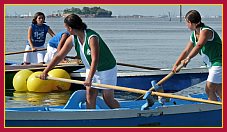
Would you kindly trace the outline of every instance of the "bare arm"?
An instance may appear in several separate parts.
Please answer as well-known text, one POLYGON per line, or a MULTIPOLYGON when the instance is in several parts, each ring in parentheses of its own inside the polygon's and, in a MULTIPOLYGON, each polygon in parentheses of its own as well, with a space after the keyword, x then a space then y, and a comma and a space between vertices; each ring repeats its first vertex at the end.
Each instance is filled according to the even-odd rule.
POLYGON ((203 30, 201 31, 200 32, 200 33, 197 44, 196 45, 188 55, 182 62, 185 66, 190 62, 190 59, 196 56, 204 45, 205 45, 209 38, 212 38, 213 33, 211 32, 213 31, 207 30, 203 30))
POLYGON ((205 45, 209 38, 212 38, 212 31, 208 30, 202 30, 200 33, 200 34, 197 45, 194 47, 188 56, 189 60, 190 59, 197 55, 202 47, 205 45))
POLYGON ((175 68, 180 64, 182 60, 186 58, 193 48, 193 43, 190 41, 189 41, 185 48, 180 55, 175 63, 173 67, 173 69, 177 69, 175 68))
POLYGON ((91 82, 94 75, 96 71, 99 59, 99 45, 98 38, 96 37, 91 37, 90 41, 91 55, 92 60, 90 68, 90 72, 89 73, 87 79, 84 84, 86 86, 91 86, 91 82))
POLYGON ((40 76, 41 79, 46 79, 47 73, 55 66, 66 56, 73 46, 72 43, 72 37, 69 37, 66 41, 62 48, 58 53, 58 54, 54 56, 54 57, 47 66, 44 70, 42 74, 40 76))
POLYGON ((59 52, 63 46, 65 42, 68 37, 68 36, 65 32, 64 35, 63 33, 57 48, 57 52, 59 52))
POLYGON ((31 25, 28 29, 28 34, 27 38, 30 46, 33 51, 35 51, 36 50, 33 44, 32 39, 32 28, 31 25))
POLYGON ((48 33, 53 37, 55 34, 49 26, 48 31, 48 33))

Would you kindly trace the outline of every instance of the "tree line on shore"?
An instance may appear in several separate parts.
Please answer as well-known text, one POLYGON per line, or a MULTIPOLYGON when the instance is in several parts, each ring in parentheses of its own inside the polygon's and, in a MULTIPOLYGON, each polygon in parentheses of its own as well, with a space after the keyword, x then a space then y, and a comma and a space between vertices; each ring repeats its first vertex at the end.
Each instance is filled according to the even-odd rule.
POLYGON ((63 10, 63 14, 73 14, 71 13, 77 14, 81 16, 90 17, 111 17, 112 15, 112 11, 110 11, 103 9, 99 7, 90 7, 92 8, 86 7, 81 8, 83 9, 73 7, 71 8, 67 9, 69 8, 63 10))

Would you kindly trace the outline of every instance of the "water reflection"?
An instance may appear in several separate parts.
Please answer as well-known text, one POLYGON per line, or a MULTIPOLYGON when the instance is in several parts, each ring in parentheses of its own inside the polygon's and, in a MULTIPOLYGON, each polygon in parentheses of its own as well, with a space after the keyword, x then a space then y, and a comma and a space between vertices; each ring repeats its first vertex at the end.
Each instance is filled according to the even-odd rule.
POLYGON ((14 91, 13 94, 13 96, 7 96, 6 101, 6 107, 18 107, 35 106, 54 106, 65 105, 69 98, 72 92, 70 91, 59 92, 43 93, 25 92, 18 92, 14 91))
MULTIPOLYGON (((6 93, 6 99, 5 103, 6 103, 5 107, 8 108, 15 107, 19 108, 20 107, 25 107, 42 106, 61 106, 66 104, 71 95, 74 91, 55 92, 47 93, 41 93, 27 92, 23 92, 9 91, 7 92, 6 93)), ((115 98, 116 98, 120 99, 133 100, 140 96, 140 94, 128 93, 130 92, 115 91, 115 98)), ((99 96, 102 96, 101 91, 99 91, 99 96)))

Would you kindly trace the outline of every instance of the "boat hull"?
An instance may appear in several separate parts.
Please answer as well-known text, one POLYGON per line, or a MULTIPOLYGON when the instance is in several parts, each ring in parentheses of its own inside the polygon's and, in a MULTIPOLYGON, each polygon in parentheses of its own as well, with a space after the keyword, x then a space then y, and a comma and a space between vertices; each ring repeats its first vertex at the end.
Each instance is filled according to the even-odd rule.
POLYGON ((148 127, 221 127, 222 125, 221 116, 221 110, 213 110, 215 111, 189 113, 172 115, 168 115, 149 117, 137 117, 127 118, 105 119, 97 119, 89 120, 91 119, 83 120, 6 120, 6 126, 13 127, 126 127, 135 126, 133 127, 139 126, 143 127, 147 126, 148 127))
MULTIPOLYGON (((96 103, 97 105, 97 109, 85 109, 85 104, 82 102, 85 102, 85 92, 83 92, 83 98, 74 98, 75 102, 71 102, 73 105, 70 106, 70 102, 65 105, 67 106, 46 107, 39 107, 17 108, 6 108, 5 115, 5 123, 6 127, 138 127, 178 127, 222 127, 222 105, 206 104, 176 99, 170 99, 170 102, 166 102, 164 105, 157 102, 146 110, 141 110, 141 106, 143 106, 146 102, 145 100, 129 101, 119 101, 121 108, 115 109, 109 109, 106 105, 103 100, 99 98, 96 103)), ((193 96, 195 97, 206 98, 205 94, 193 96)))

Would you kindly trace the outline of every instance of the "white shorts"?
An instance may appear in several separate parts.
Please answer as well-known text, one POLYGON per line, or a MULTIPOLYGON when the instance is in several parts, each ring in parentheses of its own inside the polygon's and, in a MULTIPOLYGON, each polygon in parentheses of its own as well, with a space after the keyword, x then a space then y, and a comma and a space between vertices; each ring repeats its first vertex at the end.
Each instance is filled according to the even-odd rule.
MULTIPOLYGON (((36 64, 39 63, 44 62, 44 56, 46 52, 47 51, 36 51, 38 52, 34 52, 24 53, 24 57, 23 61, 28 63, 32 63, 36 64)), ((31 50, 31 48, 28 44, 27 46, 26 44, 25 51, 30 50, 31 50)), ((38 49, 45 48, 44 46, 39 46, 41 47, 34 47, 38 49)))
MULTIPOLYGON (((115 67, 109 70, 103 71, 99 71, 101 72, 96 71, 92 80, 93 83, 105 84, 110 85, 114 85, 114 87, 117 83, 117 66, 115 66, 115 67)), ((90 69, 86 69, 86 79, 89 73, 90 69)), ((94 88, 101 89, 105 89, 107 88, 95 87, 94 88)))
POLYGON ((208 81, 210 82, 219 84, 222 83, 222 66, 212 66, 209 70, 209 74, 207 80, 208 81))
POLYGON ((50 44, 47 44, 47 53, 46 53, 44 58, 44 62, 47 63, 51 61, 51 58, 52 60, 54 56, 57 52, 57 48, 55 48, 48 45, 50 44))

